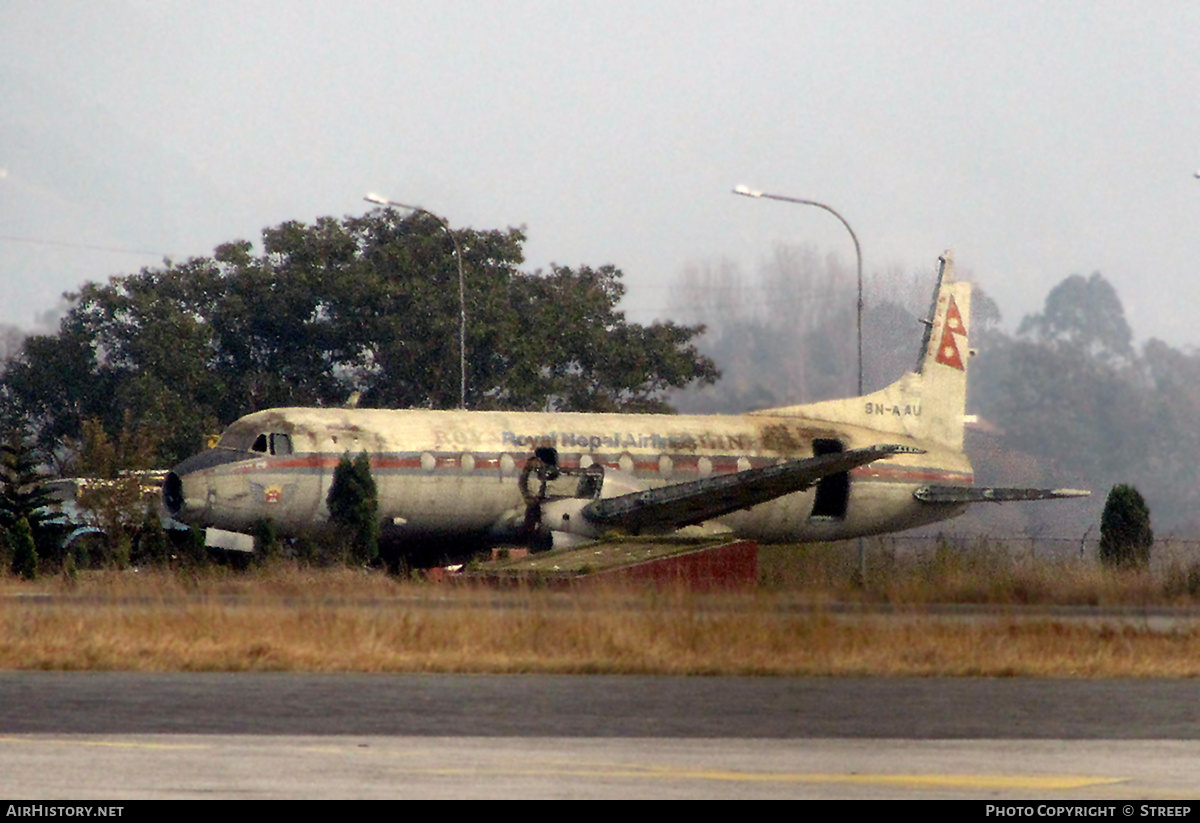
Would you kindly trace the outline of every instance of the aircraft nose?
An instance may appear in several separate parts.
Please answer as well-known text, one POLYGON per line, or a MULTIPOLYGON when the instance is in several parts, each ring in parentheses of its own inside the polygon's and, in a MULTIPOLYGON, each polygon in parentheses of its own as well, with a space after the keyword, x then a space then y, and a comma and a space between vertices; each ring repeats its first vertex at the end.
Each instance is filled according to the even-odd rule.
POLYGON ((262 457, 256 453, 220 448, 215 448, 186 459, 167 474, 162 489, 163 504, 171 516, 188 523, 190 516, 198 516, 207 504, 205 493, 210 472, 220 466, 262 457))

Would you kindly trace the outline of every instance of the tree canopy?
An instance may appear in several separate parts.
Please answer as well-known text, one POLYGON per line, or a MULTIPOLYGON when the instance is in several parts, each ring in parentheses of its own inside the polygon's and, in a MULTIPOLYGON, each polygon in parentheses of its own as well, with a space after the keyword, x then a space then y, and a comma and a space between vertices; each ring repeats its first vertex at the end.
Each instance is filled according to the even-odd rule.
POLYGON ((1064 279, 1046 297, 1043 313, 1025 317, 1018 330, 1018 335, 1029 335, 1040 342, 1060 341, 1091 357, 1106 361, 1125 360, 1133 357, 1132 332, 1125 319, 1123 307, 1115 290, 1100 273, 1096 271, 1088 279, 1076 274, 1064 279))
MULTIPOLYGON (((261 254, 247 240, 223 244, 212 254, 82 286, 56 334, 30 337, 9 365, 0 388, 6 416, 31 424, 42 453, 62 459, 65 443, 79 441, 85 420, 98 421, 114 441, 131 425, 158 445, 144 460, 166 464, 197 451, 208 436, 240 416, 263 408, 297 405, 342 405, 356 391, 363 406, 449 408, 459 404, 459 291, 453 243, 434 217, 379 209, 360 217, 321 218, 311 225, 293 221, 264 230, 261 254)), ((549 273, 521 271, 523 230, 455 230, 466 275, 467 404, 472 408, 590 411, 669 411, 663 392, 695 382, 712 383, 719 372, 691 343, 703 327, 629 323, 616 306, 624 291, 619 269, 554 266, 549 273)))
MULTIPOLYGON (((1192 534, 1200 527, 1197 457, 1200 453, 1200 437, 1193 422, 1200 405, 1200 352, 1176 348, 1154 338, 1137 347, 1115 288, 1100 274, 1069 276, 1048 293, 1042 312, 1025 317, 1014 336, 990 333, 973 368, 972 392, 974 408, 1000 429, 1005 446, 1046 459, 1073 475, 1072 483, 1097 490, 1131 481, 1144 491, 1164 523, 1192 534)), ((1089 506, 1099 506, 1098 494, 1089 506)))

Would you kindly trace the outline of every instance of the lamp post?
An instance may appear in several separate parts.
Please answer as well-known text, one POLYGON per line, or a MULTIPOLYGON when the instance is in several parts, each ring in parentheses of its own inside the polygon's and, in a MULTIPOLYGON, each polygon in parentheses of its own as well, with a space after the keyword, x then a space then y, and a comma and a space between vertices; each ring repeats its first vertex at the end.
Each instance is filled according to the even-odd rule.
MULTIPOLYGON (((832 207, 816 201, 766 193, 752 189, 744 185, 738 185, 732 190, 735 194, 755 198, 764 198, 803 205, 815 206, 829 212, 839 220, 850 234, 855 248, 857 264, 857 338, 858 359, 857 392, 859 397, 863 396, 863 338, 862 331, 863 297, 862 258, 860 245, 857 236, 846 219, 832 207)), ((865 585, 866 577, 865 548, 863 537, 858 537, 859 568, 860 585, 865 585)))
POLYGON ((863 301, 863 282, 861 249, 857 236, 845 218, 830 206, 815 201, 762 192, 739 184, 732 190, 735 194, 755 198, 763 198, 817 207, 830 213, 838 219, 848 231, 854 243, 857 263, 857 358, 858 362, 857 389, 858 396, 863 396, 863 335, 862 331, 863 301))
POLYGON ((466 315, 465 306, 465 281, 461 248, 447 220, 439 215, 419 206, 409 205, 393 201, 373 192, 368 194, 363 198, 368 202, 389 207, 400 208, 427 215, 438 221, 453 243, 458 272, 460 312, 459 346, 460 362, 460 400, 458 408, 461 410, 466 409, 465 393, 466 387, 465 342, 466 315))

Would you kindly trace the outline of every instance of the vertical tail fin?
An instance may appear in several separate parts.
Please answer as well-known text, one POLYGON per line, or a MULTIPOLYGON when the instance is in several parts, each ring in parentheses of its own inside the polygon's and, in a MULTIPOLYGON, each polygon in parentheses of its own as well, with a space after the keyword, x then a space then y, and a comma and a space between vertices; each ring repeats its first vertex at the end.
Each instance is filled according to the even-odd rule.
POLYGON ((952 252, 947 251, 940 258, 938 282, 933 297, 916 371, 906 374, 888 387, 860 398, 836 400, 807 405, 760 411, 754 414, 803 417, 853 425, 939 442, 956 449, 962 449, 968 361, 970 356, 968 329, 970 306, 970 284, 954 280, 952 252))
MULTIPOLYGON (((968 330, 971 294, 970 283, 955 281, 952 252, 947 250, 940 259, 939 279, 928 318, 916 374, 922 403, 922 416, 925 420, 924 435, 957 448, 962 448, 966 400, 967 370, 971 354, 968 330)), ((903 378, 882 392, 887 392, 905 382, 903 378)))

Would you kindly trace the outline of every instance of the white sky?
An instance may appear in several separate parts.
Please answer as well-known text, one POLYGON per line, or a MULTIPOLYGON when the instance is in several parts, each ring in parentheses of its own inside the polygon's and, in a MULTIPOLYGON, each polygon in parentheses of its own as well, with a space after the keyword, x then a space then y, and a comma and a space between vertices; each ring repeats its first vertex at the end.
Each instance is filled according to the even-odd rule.
POLYGON ((930 270, 943 247, 997 300, 1010 324, 1039 309, 1047 291, 1069 274, 1100 271, 1117 287, 1137 336, 1200 344, 1193 313, 1200 304, 1200 179, 1200 4, 1184 2, 692 2, 460 2, 64 0, 0 0, 0 321, 26 326, 80 283, 159 264, 163 252, 179 260, 287 220, 364 213, 368 189, 425 206, 463 227, 527 226, 528 267, 613 263, 626 273, 626 310, 634 321, 665 317, 669 286, 687 262, 729 257, 751 271, 777 241, 812 244, 852 262, 852 245, 840 223, 817 209, 734 197, 735 183, 830 204, 850 221, 862 242, 866 269, 930 270), (35 243, 31 240, 153 252, 140 255, 35 243))

